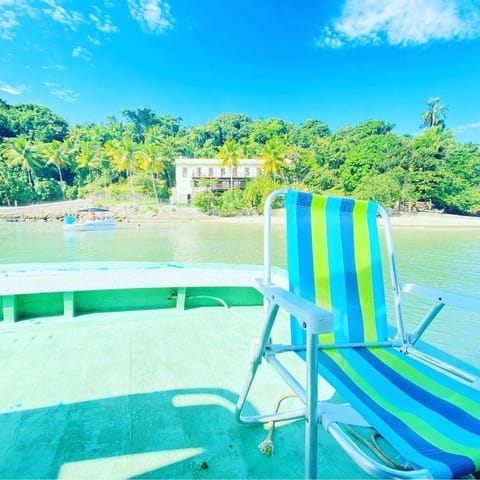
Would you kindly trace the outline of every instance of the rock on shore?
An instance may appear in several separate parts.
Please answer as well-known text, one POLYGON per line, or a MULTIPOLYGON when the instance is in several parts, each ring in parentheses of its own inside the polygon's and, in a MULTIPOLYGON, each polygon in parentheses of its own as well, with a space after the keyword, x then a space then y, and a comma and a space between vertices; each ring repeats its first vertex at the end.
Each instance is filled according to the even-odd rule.
POLYGON ((53 203, 37 204, 25 206, 11 207, 0 207, 0 219, 10 221, 28 221, 32 220, 37 221, 63 221, 66 215, 75 214, 79 209, 91 207, 91 202, 84 200, 72 200, 74 201, 57 202, 53 203))
MULTIPOLYGON (((90 200, 78 200, 13 207, 0 207, 0 220, 17 222, 32 221, 63 221, 67 215, 74 215, 81 209, 94 206, 90 200)), ((181 207, 177 208, 171 205, 153 206, 140 206, 132 204, 119 204, 109 207, 111 215, 117 222, 124 222, 144 220, 165 220, 174 217, 178 217, 190 219, 200 216, 207 217, 196 208, 188 207, 181 207)))

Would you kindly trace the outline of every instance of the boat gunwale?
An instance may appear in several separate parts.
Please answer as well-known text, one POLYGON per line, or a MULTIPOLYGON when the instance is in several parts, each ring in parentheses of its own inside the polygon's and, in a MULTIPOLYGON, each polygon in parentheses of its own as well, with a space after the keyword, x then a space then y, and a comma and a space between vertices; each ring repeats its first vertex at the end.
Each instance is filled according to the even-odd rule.
MULTIPOLYGON (((122 262, 90 262, 86 264, 72 262, 60 264, 51 263, 27 265, 4 265, 0 267, 0 296, 79 291, 174 287, 205 287, 209 286, 238 287, 251 287, 256 288, 256 280, 262 276, 262 266, 257 265, 211 264, 207 263, 195 264, 178 263, 122 262)), ((285 278, 280 268, 278 274, 278 280, 284 284, 281 277, 285 278)))

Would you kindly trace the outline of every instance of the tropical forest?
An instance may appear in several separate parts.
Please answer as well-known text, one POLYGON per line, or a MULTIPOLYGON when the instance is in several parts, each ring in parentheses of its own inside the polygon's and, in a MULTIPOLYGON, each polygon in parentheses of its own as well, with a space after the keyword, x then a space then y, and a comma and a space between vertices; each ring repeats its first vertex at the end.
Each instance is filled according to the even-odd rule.
POLYGON ((45 106, 33 104, 10 104, 0 99, 0 206, 8 206, 83 198, 94 198, 101 204, 119 202, 150 203, 154 206, 168 201, 175 183, 175 158, 221 158, 221 165, 233 169, 241 158, 256 158, 262 161, 262 175, 250 180, 244 190, 229 189, 221 194, 206 189, 193 200, 204 212, 230 215, 242 210, 259 211, 268 193, 277 188, 294 187, 310 191, 350 196, 361 199, 372 199, 393 210, 408 211, 426 204, 430 210, 467 215, 480 215, 480 147, 474 144, 460 144, 447 126, 448 107, 438 98, 431 98, 418 114, 421 131, 418 135, 399 135, 394 132, 395 125, 381 120, 366 120, 357 125, 346 125, 334 131, 320 119, 309 119, 298 125, 279 118, 253 119, 244 114, 224 113, 200 126, 183 126, 181 118, 158 114, 148 107, 122 110, 120 119, 110 115, 101 125, 93 123, 69 125, 67 121, 45 106))

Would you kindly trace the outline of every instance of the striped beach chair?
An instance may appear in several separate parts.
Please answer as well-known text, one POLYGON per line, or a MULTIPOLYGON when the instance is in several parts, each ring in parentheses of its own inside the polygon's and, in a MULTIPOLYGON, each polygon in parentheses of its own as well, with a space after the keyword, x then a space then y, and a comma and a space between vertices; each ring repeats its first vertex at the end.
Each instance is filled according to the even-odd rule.
POLYGON ((480 380, 473 369, 461 369, 422 351, 420 337, 444 306, 448 304, 480 313, 480 300, 398 282, 391 232, 387 212, 375 202, 323 196, 294 191, 276 191, 267 200, 265 214, 265 278, 257 285, 267 300, 266 320, 248 378, 237 404, 236 415, 238 420, 245 423, 278 421, 305 417, 305 477, 317 477, 317 424, 321 423, 358 465, 371 475, 384 478, 458 478, 480 470, 480 380), (270 363, 305 404, 305 409, 252 416, 243 415, 243 407, 262 357, 270 363), (288 276, 289 290, 272 283, 270 251, 271 207, 273 199, 285 195, 288 276), (413 333, 406 332, 402 316, 401 294, 405 292, 419 294, 434 302, 413 333), (385 455, 373 455, 359 443, 367 429, 373 429, 395 452, 392 460, 385 459, 385 455), (291 345, 279 345, 272 342, 271 331, 281 308, 291 315, 291 345), (295 378, 280 359, 285 352, 295 352, 306 361, 306 380, 295 378), (389 265, 393 296, 392 300, 396 329, 392 336, 389 330, 383 266, 384 261, 389 265), (318 402, 318 375, 324 378, 347 403, 318 402), (379 214, 383 220, 386 242, 384 254, 377 224, 379 214))

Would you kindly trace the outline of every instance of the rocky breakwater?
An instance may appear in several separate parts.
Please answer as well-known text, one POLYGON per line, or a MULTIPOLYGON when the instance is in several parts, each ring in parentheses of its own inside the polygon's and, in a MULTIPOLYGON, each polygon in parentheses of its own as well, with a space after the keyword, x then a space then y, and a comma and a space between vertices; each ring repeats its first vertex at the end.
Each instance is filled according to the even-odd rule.
POLYGON ((0 220, 19 222, 26 221, 63 221, 66 215, 74 215, 80 209, 89 207, 92 204, 86 200, 72 200, 74 201, 57 202, 53 203, 35 204, 26 206, 8 207, 0 207, 0 220))
MULTIPOLYGON (((79 210, 93 206, 92 202, 87 200, 75 200, 69 201, 13 207, 0 207, 0 220, 14 222, 37 221, 63 221, 67 215, 73 215, 77 214, 79 210)), ((129 221, 135 218, 139 212, 138 206, 134 205, 114 205, 110 210, 112 217, 117 221, 129 221)))

